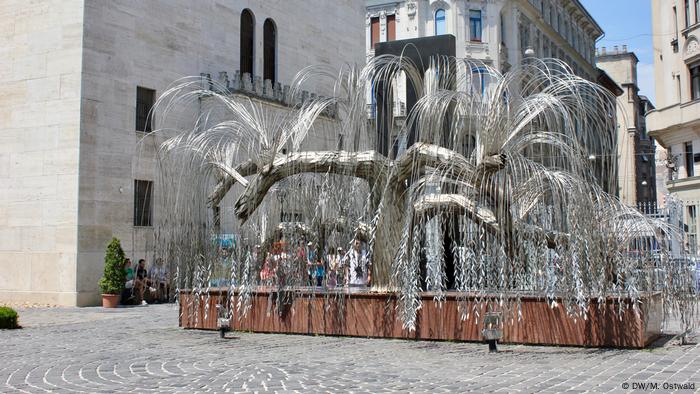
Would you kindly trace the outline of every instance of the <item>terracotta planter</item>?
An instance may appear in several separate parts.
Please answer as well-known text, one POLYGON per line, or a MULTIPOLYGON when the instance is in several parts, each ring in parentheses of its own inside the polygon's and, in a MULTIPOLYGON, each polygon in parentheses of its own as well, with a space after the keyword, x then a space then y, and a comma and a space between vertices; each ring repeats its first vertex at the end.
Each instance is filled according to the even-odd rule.
POLYGON ((102 306, 105 308, 116 308, 119 304, 119 294, 102 294, 102 306))

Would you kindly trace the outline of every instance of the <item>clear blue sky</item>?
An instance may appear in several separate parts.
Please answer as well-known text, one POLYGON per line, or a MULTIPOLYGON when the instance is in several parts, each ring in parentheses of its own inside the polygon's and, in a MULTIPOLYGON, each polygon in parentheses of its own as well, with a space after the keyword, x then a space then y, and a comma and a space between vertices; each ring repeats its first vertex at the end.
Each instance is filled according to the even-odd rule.
POLYGON ((651 0, 580 0, 584 6, 605 32, 605 36, 596 43, 597 48, 604 46, 610 49, 615 45, 621 46, 626 43, 629 51, 634 51, 639 59, 638 70, 638 81, 640 88, 640 94, 645 95, 651 99, 652 103, 656 104, 654 97, 653 54, 651 20, 651 0))

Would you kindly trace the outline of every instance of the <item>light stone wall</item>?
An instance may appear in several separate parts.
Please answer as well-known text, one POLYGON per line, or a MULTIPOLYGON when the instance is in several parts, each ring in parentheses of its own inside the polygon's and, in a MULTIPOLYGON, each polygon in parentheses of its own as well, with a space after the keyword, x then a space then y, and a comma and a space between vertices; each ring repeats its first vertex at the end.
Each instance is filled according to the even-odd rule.
POLYGON ((120 238, 127 255, 133 259, 150 258, 146 251, 153 243, 153 229, 133 227, 133 179, 154 180, 154 150, 158 137, 135 132, 136 86, 155 89, 158 96, 176 79, 206 72, 216 77, 221 70, 233 75, 239 68, 240 11, 248 7, 255 16, 255 73, 262 76, 263 23, 267 17, 273 18, 277 27, 277 46, 278 81, 290 84, 297 72, 308 65, 323 64, 338 68, 345 64, 363 63, 364 5, 356 0, 330 1, 209 0, 198 1, 178 0, 138 2, 123 0, 86 0, 80 164, 80 213, 77 274, 78 305, 88 305, 98 302, 97 281, 102 273, 104 249, 112 235, 120 238), (142 144, 137 155, 137 143, 143 138, 142 144))
MULTIPOLYGON (((158 97, 178 78, 209 73, 215 78, 221 70, 233 75, 239 68, 240 12, 247 7, 255 14, 255 75, 262 75, 263 22, 272 17, 277 27, 277 80, 289 85, 298 71, 314 63, 339 68, 346 64, 364 64, 364 3, 356 0, 321 0, 294 2, 283 0, 108 0, 3 0, 0 6, 0 139, 0 300, 24 301, 71 305, 91 305, 99 302, 98 280, 102 273, 105 247, 113 235, 121 240, 127 255, 133 259, 147 257, 147 250, 153 243, 153 229, 133 227, 133 179, 154 180, 154 147, 163 137, 135 132, 136 86, 155 89, 158 97)), ((329 94, 308 84, 305 89, 320 94, 329 94)))
POLYGON ((2 0, 0 6, 0 121, 0 300, 35 302, 58 304, 76 304, 76 271, 78 204, 78 175, 82 40, 83 0, 2 0))

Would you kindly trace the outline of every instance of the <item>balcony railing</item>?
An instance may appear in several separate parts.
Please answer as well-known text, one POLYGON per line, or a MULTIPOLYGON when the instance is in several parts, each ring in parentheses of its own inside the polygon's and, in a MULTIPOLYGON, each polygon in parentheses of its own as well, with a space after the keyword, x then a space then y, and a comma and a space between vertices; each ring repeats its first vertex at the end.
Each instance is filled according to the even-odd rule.
MULTIPOLYGON (((267 79, 264 80, 259 76, 252 77, 248 72, 241 75, 237 69, 232 78, 230 78, 227 72, 219 72, 218 80, 214 81, 208 73, 201 73, 203 88, 225 94, 241 94, 265 101, 272 102, 289 107, 300 107, 309 102, 326 97, 304 90, 298 91, 293 96, 289 85, 283 85, 278 82, 273 84, 271 80, 267 79)), ((331 118, 335 118, 337 114, 337 105, 333 104, 326 107, 322 114, 331 118)))

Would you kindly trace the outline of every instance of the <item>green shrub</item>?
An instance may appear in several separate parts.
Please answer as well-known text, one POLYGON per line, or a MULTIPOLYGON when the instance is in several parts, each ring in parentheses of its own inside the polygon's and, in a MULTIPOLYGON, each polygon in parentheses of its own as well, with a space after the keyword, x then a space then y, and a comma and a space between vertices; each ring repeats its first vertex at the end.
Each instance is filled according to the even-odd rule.
POLYGON ((105 257, 104 276, 100 279, 99 284, 102 294, 120 294, 123 290, 126 278, 126 273, 124 269, 124 265, 125 257, 124 252, 121 247, 120 242, 117 238, 113 238, 107 247, 105 257))
POLYGON ((19 328, 18 324, 18 315, 16 311, 11 308, 7 307, 0 307, 0 329, 12 329, 19 328))

